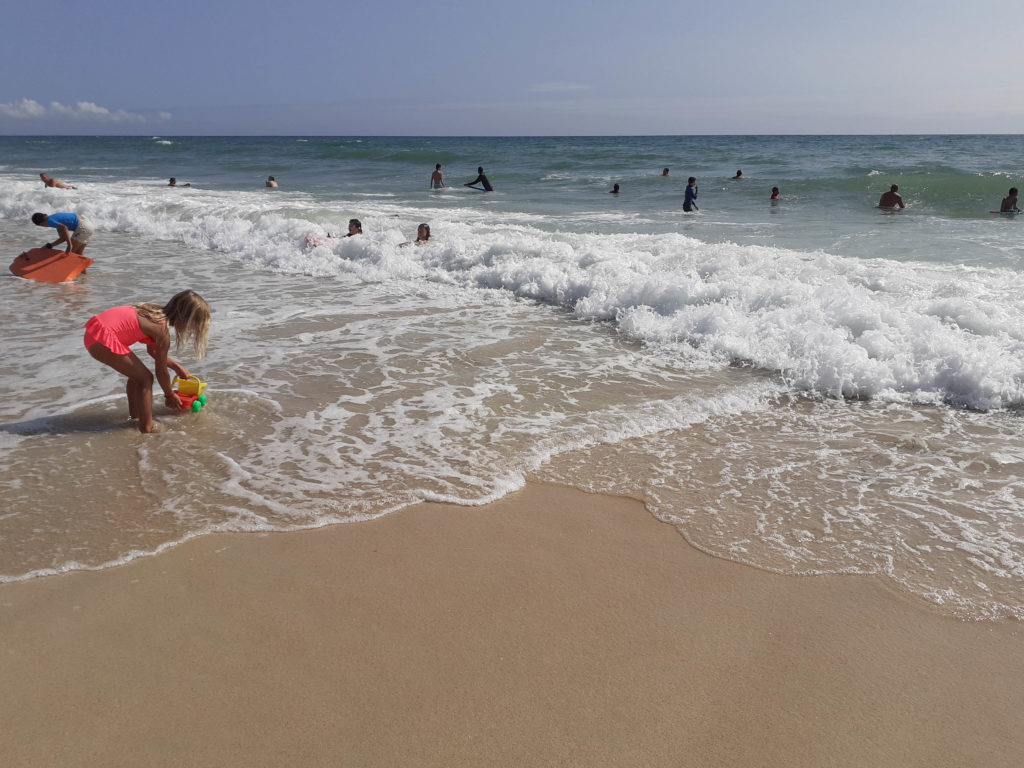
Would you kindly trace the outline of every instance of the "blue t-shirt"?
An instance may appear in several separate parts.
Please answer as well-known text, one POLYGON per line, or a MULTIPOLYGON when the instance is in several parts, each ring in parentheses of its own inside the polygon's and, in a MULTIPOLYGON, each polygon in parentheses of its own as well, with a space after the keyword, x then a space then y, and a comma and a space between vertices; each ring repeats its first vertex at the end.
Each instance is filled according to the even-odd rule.
POLYGON ((46 226, 58 229, 62 223, 68 230, 75 231, 79 224, 79 217, 73 213, 56 213, 47 217, 46 226))

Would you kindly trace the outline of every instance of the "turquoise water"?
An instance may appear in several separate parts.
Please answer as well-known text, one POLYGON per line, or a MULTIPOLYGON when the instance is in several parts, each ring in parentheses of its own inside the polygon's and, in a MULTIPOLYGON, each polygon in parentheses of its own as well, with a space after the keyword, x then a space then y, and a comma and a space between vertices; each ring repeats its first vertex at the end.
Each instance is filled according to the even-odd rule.
POLYGON ((428 498, 475 505, 509 493, 529 477, 644 498, 650 510, 707 552, 784 573, 875 573, 947 611, 972 618, 1024 617, 1024 432, 1024 249, 1020 221, 987 213, 1024 177, 1024 137, 849 137, 399 138, 132 138, 0 137, 0 240, 11 257, 52 237, 27 221, 33 211, 75 210, 94 221, 93 268, 74 285, 44 286, 11 278, 3 279, 0 447, 7 467, 0 530, 0 573, 5 579, 114 564, 212 530, 274 530, 362 520, 428 498), (162 299, 187 286, 202 292, 216 309, 209 358, 182 362, 210 383, 211 403, 196 416, 161 413, 165 434, 139 437, 125 420, 123 382, 84 354, 80 329, 90 315, 121 302, 162 299), (873 207, 890 184, 898 184, 908 208, 892 214, 873 207), (700 213, 682 213, 683 188, 689 175, 698 177, 700 213), (433 227, 430 244, 405 247, 422 221, 433 227), (482 164, 496 192, 467 190, 482 164), (354 216, 363 221, 363 237, 334 238, 354 216), (40 170, 74 185, 74 190, 43 189, 40 170), (449 189, 427 189, 434 163, 441 163, 449 189), (167 188, 170 175, 191 188, 167 188))

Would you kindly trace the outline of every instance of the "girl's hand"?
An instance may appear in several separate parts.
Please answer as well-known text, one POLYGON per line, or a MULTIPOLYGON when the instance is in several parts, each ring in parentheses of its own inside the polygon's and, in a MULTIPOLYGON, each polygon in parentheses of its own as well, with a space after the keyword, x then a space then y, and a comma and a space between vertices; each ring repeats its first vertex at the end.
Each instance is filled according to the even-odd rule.
POLYGON ((176 369, 177 377, 184 380, 191 378, 189 371, 179 365, 176 369))
POLYGON ((176 392, 172 392, 165 396, 165 404, 170 408, 180 410, 182 407, 182 403, 176 392))

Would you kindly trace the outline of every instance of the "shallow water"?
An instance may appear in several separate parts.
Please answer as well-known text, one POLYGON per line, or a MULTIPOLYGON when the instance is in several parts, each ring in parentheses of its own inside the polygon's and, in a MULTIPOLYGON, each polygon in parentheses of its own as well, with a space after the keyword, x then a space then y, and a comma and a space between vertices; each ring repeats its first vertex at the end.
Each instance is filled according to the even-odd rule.
POLYGON ((704 551, 784 573, 879 573, 944 610, 969 618, 1024 617, 1024 429, 1024 279, 1018 222, 987 214, 1023 170, 996 165, 1024 147, 1021 137, 957 137, 666 137, 610 139, 0 139, 0 241, 11 257, 52 237, 26 221, 32 211, 77 210, 99 229, 88 252, 97 262, 76 284, 56 286, 0 278, 3 356, 0 450, 3 454, 0 571, 3 579, 115 563, 211 530, 286 529, 365 519, 426 498, 481 504, 519 487, 526 476, 637 497, 704 551), (141 437, 127 421, 122 379, 87 356, 80 339, 90 315, 121 302, 164 299, 186 286, 200 291, 215 309, 209 357, 181 361, 210 384, 210 402, 200 414, 172 414, 157 405, 165 434, 141 437), (497 191, 426 190, 433 162, 443 162, 448 181, 470 181, 482 162, 497 191), (350 217, 362 219, 365 235, 308 248, 305 236, 343 232, 350 217), (899 183, 908 209, 888 215, 872 207, 889 183, 899 183), (701 213, 681 213, 682 189, 688 174, 699 176, 701 213), (79 189, 46 191, 34 176, 42 169, 79 189), (429 245, 402 247, 422 220, 433 226, 429 245), (774 184, 784 192, 777 206, 766 199, 774 184), (195 187, 167 189, 170 174, 195 187), (279 190, 260 186, 269 173, 278 176, 279 190))

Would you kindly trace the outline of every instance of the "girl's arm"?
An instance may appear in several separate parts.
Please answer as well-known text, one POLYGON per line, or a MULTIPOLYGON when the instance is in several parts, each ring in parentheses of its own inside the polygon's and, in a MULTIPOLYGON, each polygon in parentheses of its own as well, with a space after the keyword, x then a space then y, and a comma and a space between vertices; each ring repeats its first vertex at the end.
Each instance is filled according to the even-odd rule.
POLYGON ((183 379, 187 379, 191 377, 189 371, 168 355, 167 360, 167 364, 170 369, 174 370, 177 377, 183 379))
POLYGON ((155 341, 154 345, 147 346, 147 350, 155 362, 155 376, 164 394, 166 406, 173 408, 180 408, 182 403, 173 389, 168 368, 172 362, 175 370, 184 370, 176 363, 169 359, 170 331, 164 323, 155 323, 140 317, 140 327, 144 333, 155 341))

